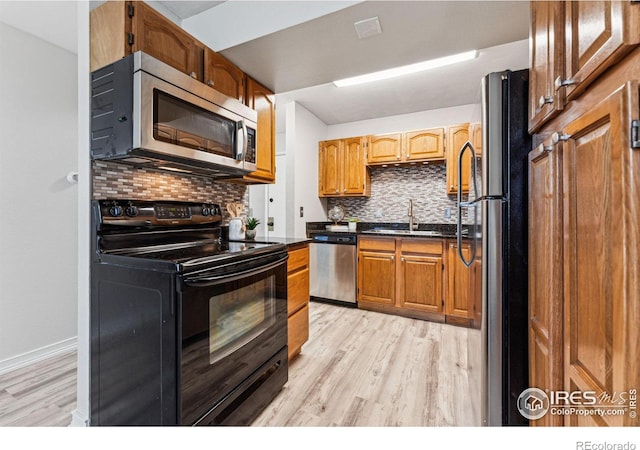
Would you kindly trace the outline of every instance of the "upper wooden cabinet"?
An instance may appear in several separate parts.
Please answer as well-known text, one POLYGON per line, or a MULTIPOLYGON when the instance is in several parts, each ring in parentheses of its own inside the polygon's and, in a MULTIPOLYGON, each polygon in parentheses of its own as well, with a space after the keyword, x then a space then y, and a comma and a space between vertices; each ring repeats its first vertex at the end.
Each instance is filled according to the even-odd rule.
POLYGON ((598 76, 621 60, 624 56, 640 43, 640 5, 627 1, 574 1, 566 2, 554 1, 546 2, 532 1, 531 6, 531 27, 529 132, 533 134, 565 108, 566 102, 578 98, 582 93, 598 76))
POLYGON ((529 109, 529 132, 533 133, 546 121, 558 114, 564 107, 564 93, 562 89, 556 89, 553 82, 564 74, 564 2, 556 1, 532 1, 530 6, 531 14, 530 41, 529 109))
POLYGON ((368 161, 368 165, 376 165, 395 164, 411 162, 432 161, 440 161, 444 160, 444 128, 432 128, 434 129, 420 130, 402 133, 395 133, 369 136, 368 161))
POLYGON ((403 158, 407 161, 428 160, 444 160, 444 128, 435 128, 433 129, 409 132, 405 133, 405 143, 406 151, 403 158))
POLYGON ((341 194, 342 159, 342 142, 339 140, 332 140, 330 141, 323 141, 319 143, 319 157, 318 155, 319 167, 318 179, 319 187, 319 197, 338 196, 341 194))
POLYGON ((367 138, 359 137, 319 142, 318 165, 318 192, 320 197, 353 196, 370 196, 370 172, 366 165, 365 147, 367 138))
POLYGON ((565 3, 566 24, 565 65, 565 78, 557 81, 556 86, 566 85, 566 93, 568 101, 574 99, 599 75, 618 61, 635 46, 640 43, 640 5, 627 1, 571 1, 565 3))
POLYGON ((458 187, 458 155, 463 146, 469 139, 469 124, 462 124, 448 127, 447 135, 446 160, 446 172, 447 194, 452 195, 457 193, 459 188, 464 193, 468 193, 471 169, 471 153, 467 150, 462 161, 462 185, 458 187))
POLYGON ((230 97, 238 99, 240 102, 244 102, 245 92, 245 75, 243 71, 221 55, 208 48, 204 50, 204 80, 205 84, 222 93, 230 97))
POLYGON ((242 181, 250 183, 275 183, 275 95, 268 89, 249 77, 246 77, 246 91, 245 104, 256 111, 258 118, 257 123, 258 127, 257 134, 257 170, 244 177, 242 181))
POLYGON ((90 17, 91 36, 90 49, 90 67, 92 71, 105 66, 136 51, 143 51, 198 80, 203 81, 203 58, 204 46, 181 28, 143 2, 130 2, 108 1, 92 11, 90 17))
POLYGON ((402 159, 403 137, 403 133, 392 133, 394 134, 374 135, 369 137, 368 151, 367 158, 368 164, 379 164, 393 162, 400 162, 402 159))
POLYGON ((476 157, 481 157, 482 155, 483 144, 482 125, 481 123, 472 123, 469 127, 469 139, 473 146, 476 153, 476 157))

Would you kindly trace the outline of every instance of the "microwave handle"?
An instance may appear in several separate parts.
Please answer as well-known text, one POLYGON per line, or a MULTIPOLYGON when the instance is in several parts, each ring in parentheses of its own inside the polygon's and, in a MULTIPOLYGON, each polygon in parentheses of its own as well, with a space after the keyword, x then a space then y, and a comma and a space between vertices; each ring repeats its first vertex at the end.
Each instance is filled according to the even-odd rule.
POLYGON ((246 154, 248 149, 248 132, 247 127, 243 119, 239 123, 242 128, 243 132, 243 140, 242 151, 236 155, 236 159, 240 161, 244 162, 246 158, 246 154))

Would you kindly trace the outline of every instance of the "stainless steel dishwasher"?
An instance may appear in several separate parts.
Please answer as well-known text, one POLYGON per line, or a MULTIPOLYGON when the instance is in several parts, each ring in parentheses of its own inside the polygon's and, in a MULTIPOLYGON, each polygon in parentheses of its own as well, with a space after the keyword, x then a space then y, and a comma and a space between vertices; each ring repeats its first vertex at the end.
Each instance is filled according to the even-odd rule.
POLYGON ((347 304, 351 306, 356 306, 356 292, 357 260, 356 249, 357 237, 355 233, 338 233, 312 232, 308 234, 312 241, 310 248, 310 295, 312 300, 326 301, 347 304))

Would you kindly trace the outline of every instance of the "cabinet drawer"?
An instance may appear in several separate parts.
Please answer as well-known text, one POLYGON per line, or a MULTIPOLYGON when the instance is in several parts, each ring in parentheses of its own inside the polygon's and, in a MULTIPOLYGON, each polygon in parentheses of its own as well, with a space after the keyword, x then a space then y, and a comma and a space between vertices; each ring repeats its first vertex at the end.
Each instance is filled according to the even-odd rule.
POLYGON ((296 272, 288 276, 288 315, 290 315, 308 303, 309 299, 309 268, 304 269, 296 272))
POLYGON ((395 252, 395 238, 359 238, 358 243, 359 248, 363 250, 388 251, 395 252))
POLYGON ((443 251, 443 241, 439 240, 416 239, 410 240, 406 239, 402 239, 401 246, 401 251, 404 253, 418 253, 429 254, 442 255, 443 251))
POLYGON ((303 248, 288 251, 289 257, 287 264, 287 269, 288 273, 289 273, 309 265, 309 249, 307 245, 303 248))
POLYGON ((305 306, 288 319, 288 355, 289 359, 299 353, 303 344, 308 340, 309 334, 309 310, 308 306, 305 306))

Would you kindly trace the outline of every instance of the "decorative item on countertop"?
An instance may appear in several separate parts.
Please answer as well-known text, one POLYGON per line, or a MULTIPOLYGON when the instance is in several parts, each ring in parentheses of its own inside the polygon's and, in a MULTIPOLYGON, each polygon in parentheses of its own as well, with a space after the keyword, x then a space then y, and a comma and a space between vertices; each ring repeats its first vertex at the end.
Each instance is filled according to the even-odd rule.
POLYGON ((228 203, 226 206, 227 210, 232 217, 229 223, 229 240, 245 240, 245 226, 244 222, 242 218, 238 217, 242 211, 242 204, 228 203))
POLYGON ((357 229, 357 219, 352 217, 348 219, 348 228, 349 232, 355 232, 357 229))
POLYGON ((332 225, 327 225, 326 228, 329 231, 348 231, 348 227, 344 225, 337 225, 338 222, 344 219, 345 215, 345 211, 341 205, 336 205, 328 211, 328 218, 335 223, 332 225))
POLYGON ((260 222, 257 218, 253 217, 251 217, 246 219, 246 238, 251 240, 255 238, 257 230, 256 229, 260 222))

